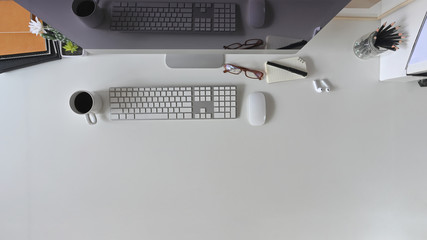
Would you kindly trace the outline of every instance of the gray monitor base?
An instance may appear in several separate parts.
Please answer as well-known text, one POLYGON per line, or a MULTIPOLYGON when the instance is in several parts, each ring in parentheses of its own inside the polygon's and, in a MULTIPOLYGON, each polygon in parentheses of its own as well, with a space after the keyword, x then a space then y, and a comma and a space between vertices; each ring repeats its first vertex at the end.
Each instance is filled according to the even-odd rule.
POLYGON ((193 53, 190 54, 186 53, 176 54, 166 54, 166 65, 171 68, 219 68, 223 66, 225 62, 225 58, 224 54, 210 53, 205 54, 193 53))

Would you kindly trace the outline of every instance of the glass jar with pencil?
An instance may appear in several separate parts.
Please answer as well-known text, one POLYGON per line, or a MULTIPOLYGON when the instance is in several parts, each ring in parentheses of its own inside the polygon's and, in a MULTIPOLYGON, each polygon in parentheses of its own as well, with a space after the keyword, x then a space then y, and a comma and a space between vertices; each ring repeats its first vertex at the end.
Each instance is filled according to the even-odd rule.
POLYGON ((399 49, 398 45, 401 43, 404 38, 403 34, 398 32, 399 26, 395 27, 394 28, 395 22, 388 25, 388 27, 386 22, 374 31, 370 33, 366 34, 354 42, 353 50, 356 56, 362 59, 366 59, 374 57, 388 51, 395 51, 399 49))

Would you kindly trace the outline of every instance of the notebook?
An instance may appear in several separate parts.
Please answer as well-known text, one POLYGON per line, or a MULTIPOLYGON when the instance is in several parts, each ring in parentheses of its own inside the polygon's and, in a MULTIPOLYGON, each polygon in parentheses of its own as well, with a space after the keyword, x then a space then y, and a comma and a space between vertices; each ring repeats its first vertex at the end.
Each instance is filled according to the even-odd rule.
POLYGON ((61 59, 61 56, 59 52, 60 51, 58 43, 53 41, 49 41, 50 47, 51 50, 49 55, 44 55, 36 56, 21 58, 6 59, 0 60, 0 73, 22 68, 34 65, 45 62, 61 59))
POLYGON ((273 83, 277 82, 293 80, 302 79, 306 78, 308 74, 306 66, 306 62, 300 57, 294 57, 290 58, 282 59, 271 61, 265 62, 266 79, 267 83, 273 83))
POLYGON ((48 46, 44 38, 31 33, 29 26, 30 21, 32 18, 32 14, 14 1, 4 1, 0 0, 0 57, 3 59, 16 54, 35 53, 46 52, 48 46))

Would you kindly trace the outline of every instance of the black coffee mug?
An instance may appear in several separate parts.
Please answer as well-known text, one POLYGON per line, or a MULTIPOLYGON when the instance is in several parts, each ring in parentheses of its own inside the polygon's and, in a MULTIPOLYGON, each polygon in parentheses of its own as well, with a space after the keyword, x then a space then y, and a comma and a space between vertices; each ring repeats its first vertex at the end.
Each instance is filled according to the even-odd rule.
POLYGON ((69 103, 72 110, 76 113, 80 115, 85 115, 87 122, 92 125, 97 123, 97 118, 95 113, 99 113, 101 111, 102 105, 102 100, 100 96, 94 92, 84 91, 81 90, 76 92, 71 95, 69 103))
POLYGON ((72 9, 75 15, 79 17, 80 20, 88 26, 92 28, 99 26, 102 22, 104 18, 104 14, 103 9, 98 6, 98 0, 74 0, 72 4, 72 9))

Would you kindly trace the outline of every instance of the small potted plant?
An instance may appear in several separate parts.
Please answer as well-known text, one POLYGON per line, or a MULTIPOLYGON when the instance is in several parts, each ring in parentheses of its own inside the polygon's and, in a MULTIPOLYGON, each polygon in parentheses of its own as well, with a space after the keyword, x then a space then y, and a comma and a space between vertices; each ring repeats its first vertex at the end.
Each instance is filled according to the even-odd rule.
POLYGON ((43 24, 36 16, 35 20, 31 20, 29 26, 31 34, 32 33, 36 35, 39 35, 48 40, 57 41, 60 43, 61 47, 61 55, 65 57, 72 56, 80 56, 85 55, 85 51, 79 46, 66 37, 61 33, 47 24, 45 23, 43 24))
POLYGON ((81 56, 85 54, 85 51, 79 46, 73 42, 69 40, 67 42, 66 40, 65 46, 63 42, 61 42, 61 52, 62 56, 68 57, 69 56, 81 56))

